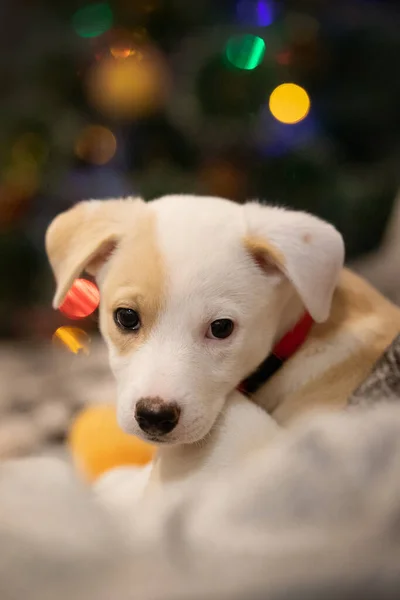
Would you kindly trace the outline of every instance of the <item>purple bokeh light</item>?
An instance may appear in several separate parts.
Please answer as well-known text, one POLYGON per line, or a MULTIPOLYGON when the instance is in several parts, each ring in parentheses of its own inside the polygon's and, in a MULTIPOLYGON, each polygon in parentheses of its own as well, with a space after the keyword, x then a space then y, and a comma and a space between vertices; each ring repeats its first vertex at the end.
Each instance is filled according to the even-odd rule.
POLYGON ((244 25, 266 27, 273 23, 275 15, 275 8, 273 0, 239 0, 236 6, 236 13, 239 22, 244 25))
POLYGON ((268 26, 273 23, 274 16, 273 5, 271 1, 265 0, 259 0, 256 4, 256 8, 258 24, 260 26, 268 26))

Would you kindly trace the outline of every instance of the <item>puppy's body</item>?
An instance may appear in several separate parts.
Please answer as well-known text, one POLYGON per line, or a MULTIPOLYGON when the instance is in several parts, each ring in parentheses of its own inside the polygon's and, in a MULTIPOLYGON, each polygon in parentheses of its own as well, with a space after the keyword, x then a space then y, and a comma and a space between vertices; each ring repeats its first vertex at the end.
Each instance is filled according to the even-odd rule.
MULTIPOLYGON (((273 432, 267 410, 280 425, 285 425, 304 412, 316 407, 341 408, 400 329, 400 310, 358 277, 343 268, 344 250, 342 237, 332 226, 310 215, 252 203, 241 207, 224 199, 174 195, 147 203, 132 199, 101 202, 84 202, 57 217, 47 232, 47 250, 58 283, 54 306, 58 308, 74 280, 85 269, 95 275, 101 292, 100 327, 109 349, 110 363, 118 384, 118 416, 122 429, 159 444, 158 455, 151 472, 149 485, 165 485, 234 461, 273 432), (236 390, 239 384, 263 362, 278 341, 301 319, 306 310, 315 322, 302 347, 262 386, 252 399, 267 411, 261 411, 236 390)), ((146 485, 149 470, 145 470, 139 486, 146 485)))
POLYGON ((324 324, 314 324, 309 336, 301 348, 286 362, 282 368, 258 393, 255 398, 256 402, 265 407, 281 425, 286 425, 302 413, 313 408, 341 408, 345 406, 350 395, 367 376, 372 366, 385 350, 400 330, 400 310, 385 298, 364 280, 345 268, 341 274, 337 288, 333 296, 330 318, 324 324))

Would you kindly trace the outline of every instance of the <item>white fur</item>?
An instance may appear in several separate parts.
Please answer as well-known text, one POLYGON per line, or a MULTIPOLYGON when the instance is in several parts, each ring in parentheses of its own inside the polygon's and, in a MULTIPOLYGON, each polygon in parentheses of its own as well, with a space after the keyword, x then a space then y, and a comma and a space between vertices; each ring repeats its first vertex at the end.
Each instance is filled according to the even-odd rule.
POLYGON ((122 515, 161 490, 187 484, 212 473, 223 475, 224 470, 238 465, 249 458, 273 439, 280 430, 274 419, 261 408, 248 400, 238 392, 234 392, 227 400, 224 411, 220 415, 206 438, 197 444, 179 444, 160 448, 152 464, 142 468, 132 467, 123 467, 111 470, 96 483, 96 491, 102 502, 112 510, 118 512, 122 515))
POLYGON ((329 315, 333 292, 343 265, 345 252, 343 240, 337 230, 331 225, 307 213, 289 211, 278 208, 268 208, 268 219, 264 207, 256 203, 252 203, 245 206, 245 212, 248 229, 253 233, 267 240, 283 254, 285 261, 284 272, 295 288, 308 311, 316 322, 325 322, 329 315))
POLYGON ((146 343, 130 355, 121 357, 109 341, 110 362, 118 384, 118 416, 120 424, 125 431, 147 439, 135 420, 135 405, 141 398, 158 396, 167 402, 176 401, 183 411, 177 427, 164 438, 166 443, 193 443, 205 437, 223 409, 228 396, 244 378, 258 366, 269 353, 273 345, 295 322, 307 307, 319 321, 328 317, 332 295, 343 260, 343 241, 335 229, 310 215, 254 204, 240 206, 222 199, 179 196, 170 196, 152 202, 149 207, 155 214, 157 222, 157 240, 167 271, 167 295, 166 306, 146 343), (254 235, 274 245, 286 259, 287 273, 264 273, 246 250, 243 241, 246 235, 254 235), (211 322, 220 318, 231 318, 236 324, 233 334, 225 340, 208 339, 205 334, 211 322), (307 234, 311 239, 306 243, 301 238, 307 234))

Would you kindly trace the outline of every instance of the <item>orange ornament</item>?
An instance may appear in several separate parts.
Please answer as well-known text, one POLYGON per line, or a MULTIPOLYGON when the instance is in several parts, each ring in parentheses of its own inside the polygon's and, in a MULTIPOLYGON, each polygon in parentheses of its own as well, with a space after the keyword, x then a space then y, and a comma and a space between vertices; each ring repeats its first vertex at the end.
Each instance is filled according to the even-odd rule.
POLYGON ((153 459, 156 448, 136 437, 126 434, 119 428, 116 417, 116 410, 114 405, 96 405, 84 409, 78 416, 72 426, 69 437, 69 445, 75 464, 87 479, 93 481, 112 468, 123 466, 144 466, 153 459))
POLYGON ((100 300, 100 295, 97 286, 91 281, 84 279, 76 279, 67 294, 62 304, 58 309, 70 319, 79 319, 87 317, 95 311, 99 304, 100 300))

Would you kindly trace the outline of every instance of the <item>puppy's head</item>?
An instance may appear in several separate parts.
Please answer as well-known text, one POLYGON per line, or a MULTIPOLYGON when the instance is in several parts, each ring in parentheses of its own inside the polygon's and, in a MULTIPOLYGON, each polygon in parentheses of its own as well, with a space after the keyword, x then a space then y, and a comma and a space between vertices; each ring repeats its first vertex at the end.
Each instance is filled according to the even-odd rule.
POLYGON ((118 419, 124 430, 157 443, 190 443, 201 439, 210 431, 229 394, 265 358, 278 338, 290 329, 306 308, 317 323, 326 320, 329 314, 332 295, 343 263, 343 242, 338 232, 331 226, 310 215, 251 203, 242 207, 223 199, 186 196, 170 196, 148 203, 133 199, 83 202, 55 218, 47 233, 46 246, 57 283, 54 307, 60 306, 74 279, 84 270, 95 275, 100 289, 100 327, 109 349, 110 361, 118 385, 118 419))

